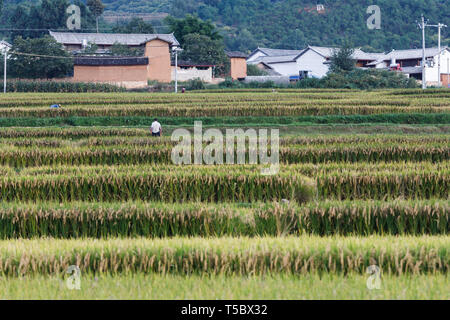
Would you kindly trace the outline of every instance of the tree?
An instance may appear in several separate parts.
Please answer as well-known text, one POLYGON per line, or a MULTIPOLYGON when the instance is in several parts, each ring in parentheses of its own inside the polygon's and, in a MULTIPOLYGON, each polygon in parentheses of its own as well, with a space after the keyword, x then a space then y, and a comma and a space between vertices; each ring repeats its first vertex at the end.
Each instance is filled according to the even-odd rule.
POLYGON ((130 48, 129 46, 115 42, 110 49, 110 53, 114 56, 142 56, 143 54, 143 49, 139 48, 130 48))
POLYGON ((355 61, 352 57, 354 50, 349 44, 345 44, 342 48, 334 50, 331 58, 330 59, 331 64, 330 65, 329 72, 333 73, 344 72, 352 71, 355 67, 355 61))
POLYGON ((268 75, 268 72, 262 69, 259 69, 256 65, 248 64, 247 67, 247 75, 250 76, 264 76, 268 75))
POLYGON ((135 17, 126 24, 118 25, 113 27, 112 31, 116 33, 135 33, 150 34, 154 33, 154 31, 153 27, 150 23, 146 23, 142 18, 137 18, 135 17))
POLYGON ((174 33, 174 35, 182 46, 185 41, 185 37, 190 34, 196 34, 206 36, 213 40, 222 40, 222 37, 216 29, 216 28, 211 21, 204 21, 192 15, 186 15, 185 19, 177 19, 170 16, 165 18, 165 23, 169 25, 170 31, 174 33))
MULTIPOLYGON (((48 33, 47 29, 53 30, 58 29, 65 29, 67 21, 68 15, 66 11, 71 2, 67 0, 44 0, 30 7, 19 5, 15 6, 13 10, 5 10, 4 14, 8 13, 7 17, 10 25, 15 29, 33 29, 31 30, 19 30, 11 32, 11 39, 14 39, 18 36, 22 36, 22 38, 38 38, 49 34, 48 33), (43 30, 36 31, 36 29, 41 29, 43 30)), ((73 2, 80 7, 82 24, 83 28, 87 28, 94 25, 95 21, 92 14, 81 0, 77 0, 73 2)))
POLYGON ((229 62, 225 52, 222 40, 214 40, 207 36, 196 33, 188 34, 184 37, 185 40, 183 48, 184 50, 179 58, 195 63, 213 64, 217 66, 215 69, 215 74, 226 74, 229 69, 229 62))
POLYGON ((98 23, 99 17, 103 14, 105 7, 101 0, 87 0, 86 4, 89 8, 93 15, 95 16, 96 20, 96 25, 97 33, 99 32, 98 23))
POLYGON ((96 43, 90 42, 88 42, 87 45, 82 51, 83 54, 95 54, 99 48, 99 47, 96 43))
POLYGON ((12 76, 19 78, 33 78, 31 79, 64 77, 71 73, 73 68, 73 61, 69 53, 66 52, 61 44, 57 43, 52 37, 48 36, 42 37, 44 38, 24 39, 19 36, 14 41, 12 48, 12 52, 33 54, 32 56, 15 54, 11 54, 11 58, 9 60, 9 69, 12 76), (50 57, 41 57, 35 55, 39 55, 52 56, 50 57))

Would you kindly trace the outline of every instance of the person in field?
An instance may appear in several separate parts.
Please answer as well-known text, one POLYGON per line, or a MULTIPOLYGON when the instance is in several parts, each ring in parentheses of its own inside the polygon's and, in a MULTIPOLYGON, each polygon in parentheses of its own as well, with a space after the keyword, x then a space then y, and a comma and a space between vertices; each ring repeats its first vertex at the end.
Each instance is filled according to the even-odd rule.
POLYGON ((158 122, 157 118, 155 118, 151 126, 152 137, 153 136, 159 136, 159 138, 162 134, 162 127, 160 123, 158 122))

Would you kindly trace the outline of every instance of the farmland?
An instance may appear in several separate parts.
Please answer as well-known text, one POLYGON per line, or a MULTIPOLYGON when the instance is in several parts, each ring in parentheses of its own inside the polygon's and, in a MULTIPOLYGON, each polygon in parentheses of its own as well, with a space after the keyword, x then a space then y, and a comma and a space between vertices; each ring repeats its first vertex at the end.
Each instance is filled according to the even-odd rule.
POLYGON ((0 298, 194 299, 449 299, 450 237, 450 90, 391 90, 366 92, 347 90, 262 90, 195 92, 177 95, 169 94, 116 93, 8 94, 0 102, 0 298), (177 143, 170 140, 171 131, 181 128, 193 131, 194 121, 202 121, 204 129, 279 129, 279 172, 274 175, 261 175, 262 164, 248 164, 250 148, 244 155, 246 164, 174 165, 170 154, 177 143), (81 290, 70 290, 65 286, 66 270, 73 264, 81 269, 81 290), (382 289, 368 290, 366 268, 376 264, 381 270, 382 289), (156 116, 164 127, 163 138, 150 138, 148 127, 156 116), (49 109, 52 103, 61 103, 62 109, 49 109))

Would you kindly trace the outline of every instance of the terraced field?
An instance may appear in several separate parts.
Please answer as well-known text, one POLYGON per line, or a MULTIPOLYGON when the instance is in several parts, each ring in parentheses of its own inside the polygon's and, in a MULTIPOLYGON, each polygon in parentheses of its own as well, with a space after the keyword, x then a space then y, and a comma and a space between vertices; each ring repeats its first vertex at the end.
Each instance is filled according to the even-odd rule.
MULTIPOLYGON (((361 299, 450 299, 450 223, 450 90, 400 90, 367 92, 343 90, 235 90, 181 94, 7 94, 0 102, 0 298, 35 298, 240 299, 361 299), (192 129, 194 121, 202 121, 204 128, 279 129, 281 134, 279 151, 280 169, 276 175, 262 175, 260 164, 220 165, 174 165, 170 154, 176 143, 170 140, 171 131, 178 128, 192 129), (65 283, 69 266, 78 266, 81 271, 81 290, 69 290, 65 283), (381 288, 372 290, 366 286, 368 266, 377 265, 381 271, 381 288), (152 138, 147 128, 156 116, 164 127, 164 138, 152 138), (59 102, 63 107, 57 111, 48 107, 59 102)), ((249 149, 243 157, 249 161, 249 149)))

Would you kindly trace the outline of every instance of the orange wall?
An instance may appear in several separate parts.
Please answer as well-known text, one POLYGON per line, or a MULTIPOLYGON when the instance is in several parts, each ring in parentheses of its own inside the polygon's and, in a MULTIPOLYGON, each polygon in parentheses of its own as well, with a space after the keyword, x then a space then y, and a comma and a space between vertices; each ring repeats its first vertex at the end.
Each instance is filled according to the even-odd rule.
POLYGON ((149 59, 149 64, 147 67, 147 76, 149 80, 156 80, 160 82, 168 83, 171 82, 171 69, 170 50, 169 45, 167 42, 156 39, 146 43, 145 49, 145 54, 149 59))
POLYGON ((119 66, 86 66, 74 65, 74 75, 73 80, 77 82, 112 82, 139 81, 143 81, 147 82, 147 65, 119 66))
POLYGON ((245 78, 247 75, 247 66, 246 59, 244 58, 230 58, 231 62, 231 77, 234 81, 240 78, 245 78))

